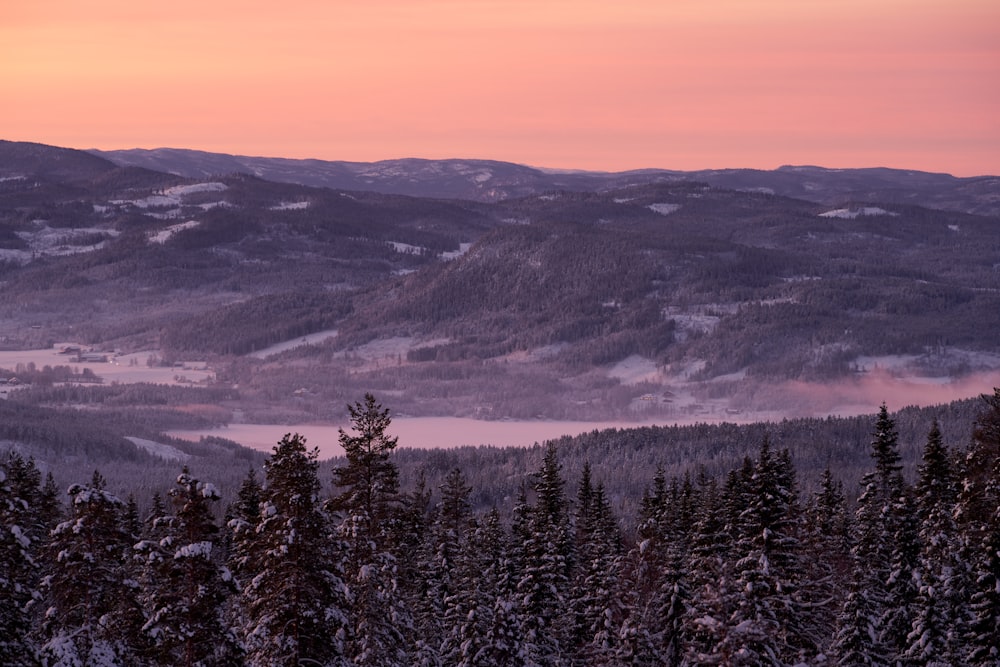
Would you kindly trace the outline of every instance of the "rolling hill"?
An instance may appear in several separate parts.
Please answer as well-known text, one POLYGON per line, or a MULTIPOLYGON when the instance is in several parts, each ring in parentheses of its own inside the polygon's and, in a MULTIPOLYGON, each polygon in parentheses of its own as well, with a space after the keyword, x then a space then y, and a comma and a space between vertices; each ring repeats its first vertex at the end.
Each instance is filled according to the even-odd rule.
POLYGON ((841 386, 849 404, 850 385, 888 373, 939 384, 1000 368, 1000 219, 975 213, 997 202, 998 181, 885 170, 780 169, 775 171, 637 172, 624 174, 550 173, 516 165, 478 161, 399 161, 367 165, 260 162, 186 151, 135 153, 151 160, 126 166, 122 153, 95 154, 35 144, 0 143, 0 345, 19 349, 72 341, 104 350, 155 350, 164 363, 207 358, 220 381, 239 387, 238 407, 260 420, 326 419, 364 391, 376 391, 403 413, 506 418, 688 418, 711 414, 751 415, 761 411, 815 414, 834 409, 829 402, 810 403, 801 387, 841 386), (319 179, 310 184, 266 180, 248 169, 272 178, 281 164, 285 180, 319 179), (336 181, 353 189, 319 187, 336 181))

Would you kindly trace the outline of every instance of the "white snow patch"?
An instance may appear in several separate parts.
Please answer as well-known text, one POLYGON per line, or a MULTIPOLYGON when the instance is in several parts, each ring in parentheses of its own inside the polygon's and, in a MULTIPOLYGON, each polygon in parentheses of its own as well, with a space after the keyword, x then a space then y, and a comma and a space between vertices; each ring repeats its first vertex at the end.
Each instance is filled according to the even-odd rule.
POLYGON ((163 244, 173 236, 181 231, 199 226, 200 222, 194 220, 190 220, 185 222, 172 225, 154 234, 150 234, 149 241, 153 243, 163 244))
POLYGON ((0 182, 16 181, 21 180, 26 180, 26 176, 22 175, 12 175, 0 177, 0 182))
POLYGON ((205 192, 217 192, 227 190, 228 186, 220 182, 205 182, 186 185, 179 185, 164 190, 164 194, 168 196, 174 196, 181 197, 191 194, 205 192))
POLYGON ((661 215, 668 215, 682 208, 679 204, 667 203, 654 203, 647 206, 647 208, 661 215))
POLYGON ((441 253, 439 256, 442 260, 453 260, 467 253, 473 244, 470 243, 459 243, 459 249, 455 251, 449 251, 441 253))
POLYGON ((165 460, 172 461, 185 461, 190 459, 190 455, 172 446, 146 439, 135 437, 125 437, 132 443, 139 448, 153 455, 165 460))
POLYGON ((647 381, 660 380, 661 374, 653 360, 637 355, 632 355, 613 365, 608 371, 608 376, 617 379, 624 385, 632 385, 647 381))
POLYGON ((570 344, 563 342, 547 345, 529 350, 521 350, 515 351, 501 357, 502 360, 518 363, 531 363, 553 357, 557 355, 566 348, 570 344))
MULTIPOLYGON (((116 205, 123 205, 130 204, 139 208, 179 206, 185 196, 198 193, 224 191, 229 187, 224 184, 217 182, 208 182, 185 185, 180 185, 165 189, 161 193, 153 194, 141 199, 131 200, 114 200, 109 203, 116 205)), ((215 206, 220 204, 201 204, 202 208, 215 206)))
POLYGON ((302 210, 306 209, 310 206, 310 202, 304 201, 300 201, 298 202, 280 202, 279 204, 269 207, 269 210, 273 210, 277 211, 284 210, 302 210))
POLYGON ((488 170, 483 170, 473 175, 472 180, 478 183, 482 183, 490 180, 493 176, 492 172, 488 170))
POLYGON ((632 197, 628 197, 630 198, 615 198, 613 199, 614 203, 622 204, 627 203, 634 200, 636 198, 632 197))
POLYGON ((427 251, 427 249, 423 247, 399 242, 391 242, 390 240, 389 245, 393 247, 394 251, 401 254, 409 254, 420 255, 427 251))
POLYGON ((317 344, 334 337, 338 334, 337 329, 331 329, 310 334, 291 340, 276 344, 249 354, 248 356, 259 359, 264 359, 301 346, 317 344))
POLYGON ((174 553, 174 560, 185 558, 203 558, 208 559, 210 558, 213 546, 211 542, 207 541, 202 541, 191 544, 183 545, 174 553))
POLYGON ((948 229, 954 232, 959 232, 960 230, 960 226, 956 224, 948 224, 948 229))
POLYGON ((73 242, 87 234, 103 234, 113 238, 120 235, 120 231, 109 228, 99 228, 95 227, 70 229, 52 228, 42 222, 36 221, 34 230, 28 231, 20 231, 15 234, 27 243, 29 250, 16 250, 0 249, 0 258, 21 262, 28 262, 38 256, 63 256, 84 253, 98 250, 106 245, 105 241, 89 245, 80 245, 73 242))
POLYGON ((894 217, 898 217, 898 213, 888 211, 878 207, 863 207, 861 208, 845 208, 832 210, 819 214, 819 217, 847 219, 855 219, 861 216, 876 216, 885 215, 894 217))

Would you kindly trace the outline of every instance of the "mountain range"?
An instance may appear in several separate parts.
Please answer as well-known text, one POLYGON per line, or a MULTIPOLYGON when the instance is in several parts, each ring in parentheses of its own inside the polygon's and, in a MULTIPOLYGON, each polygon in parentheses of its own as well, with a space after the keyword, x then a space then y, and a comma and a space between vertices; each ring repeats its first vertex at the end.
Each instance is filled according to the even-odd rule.
POLYGON ((908 204, 987 215, 1000 215, 1000 180, 994 176, 959 178, 946 174, 882 168, 854 169, 830 169, 814 166, 784 166, 774 170, 720 169, 689 171, 646 169, 613 173, 540 169, 514 163, 486 160, 458 160, 396 159, 370 163, 241 156, 182 149, 163 148, 104 151, 88 151, 122 166, 141 167, 194 179, 244 172, 271 181, 346 190, 359 190, 423 197, 464 199, 491 202, 561 190, 578 191, 609 191, 643 185, 694 181, 720 188, 772 194, 832 205, 848 201, 875 201, 894 204, 908 204))
POLYGON ((872 381, 915 377, 918 389, 997 372, 1000 356, 1000 180, 885 169, 831 170, 817 167, 689 172, 650 170, 620 173, 556 172, 485 160, 402 160, 367 164, 239 157, 182 150, 87 152, 29 143, 0 142, 0 345, 13 350, 71 341, 106 352, 150 350, 166 365, 202 359, 214 369, 218 384, 237 389, 224 405, 249 420, 297 422, 338 417, 344 403, 372 390, 402 414, 499 418, 668 419, 764 414, 818 414, 871 400, 872 381))

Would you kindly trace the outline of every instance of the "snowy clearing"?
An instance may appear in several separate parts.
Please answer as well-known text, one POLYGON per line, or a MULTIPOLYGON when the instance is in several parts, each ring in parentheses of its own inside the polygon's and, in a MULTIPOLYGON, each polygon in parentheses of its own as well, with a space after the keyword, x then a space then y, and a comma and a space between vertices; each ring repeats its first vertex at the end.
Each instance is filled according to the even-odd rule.
POLYGON ((402 254, 408 254, 419 255, 427 252, 427 248, 399 242, 393 242, 391 241, 387 243, 393 248, 395 252, 402 254))
MULTIPOLYGON (((130 200, 114 200, 109 203, 116 205, 131 205, 139 208, 162 207, 174 207, 182 205, 184 197, 192 194, 208 192, 220 192, 229 188, 225 184, 217 182, 208 182, 186 185, 181 185, 168 188, 159 193, 153 194, 140 199, 130 200)), ((213 206, 202 204, 202 208, 213 206)))
POLYGON ((301 346, 317 344, 334 337, 338 334, 336 328, 318 332, 287 341, 276 344, 249 354, 248 356, 262 360, 301 346))
POLYGON ((141 438, 128 436, 124 439, 127 439, 139 448, 153 455, 165 460, 172 461, 185 461, 190 459, 190 455, 172 446, 141 438))
POLYGON ((440 259, 448 261, 455 259, 467 253, 473 244, 469 243, 460 243, 458 250, 444 252, 439 255, 440 259))
POLYGON ((861 216, 887 216, 898 217, 898 213, 888 211, 878 207, 864 207, 854 209, 848 208, 836 209, 819 214, 819 217, 830 218, 851 219, 855 219, 861 216))
POLYGON ((42 222, 36 221, 34 230, 28 231, 20 231, 15 234, 28 245, 28 250, 0 249, 0 259, 25 263, 39 256, 63 256, 90 252, 103 248, 107 241, 101 241, 95 244, 81 244, 77 241, 85 239, 89 235, 104 235, 110 238, 118 237, 120 233, 117 229, 96 227, 67 229, 50 227, 42 222))
MULTIPOLYGON (((214 372, 206 368, 203 363, 186 363, 181 361, 179 365, 170 367, 156 366, 149 367, 150 362, 156 363, 160 356, 157 351, 146 351, 123 355, 114 355, 108 352, 109 362, 78 362, 76 354, 61 354, 60 351, 71 343, 58 343, 52 348, 37 350, 0 351, 0 367, 15 371, 19 363, 26 366, 32 362, 38 369, 47 366, 68 366, 81 374, 84 368, 88 369, 105 382, 123 384, 146 383, 175 385, 207 382, 215 378, 214 372)), ((82 350, 86 350, 85 346, 76 345, 82 350)))
POLYGON ((269 207, 269 210, 279 211, 286 210, 302 210, 307 209, 311 204, 305 200, 300 202, 280 202, 279 204, 269 207))
POLYGON ((173 236, 179 232, 199 226, 200 222, 191 220, 185 222, 171 225, 160 231, 149 236, 149 241, 152 243, 163 244, 173 236))
POLYGON ((643 382, 651 382, 661 380, 663 375, 657 368, 655 362, 639 355, 632 355, 615 364, 608 370, 607 375, 612 378, 618 379, 623 385, 634 385, 643 382))
POLYGON ((675 212, 681 208, 682 205, 670 203, 655 203, 647 206, 647 208, 661 215, 668 215, 675 212))

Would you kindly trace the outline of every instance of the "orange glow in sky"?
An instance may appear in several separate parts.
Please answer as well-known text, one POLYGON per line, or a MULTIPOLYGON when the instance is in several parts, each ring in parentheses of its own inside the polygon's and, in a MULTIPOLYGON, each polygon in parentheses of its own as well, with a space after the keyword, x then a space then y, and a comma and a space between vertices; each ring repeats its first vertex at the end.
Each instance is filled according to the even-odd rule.
POLYGON ((966 175, 1000 174, 1000 2, 989 0, 509 0, 260 0, 148 3, 131 0, 34 0, 0 5, 0 138, 79 148, 179 147, 249 155, 367 161, 403 157, 498 159, 539 166, 588 169, 774 167, 784 164, 816 164, 831 167, 889 166, 966 175))

